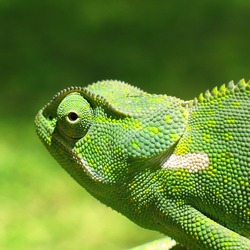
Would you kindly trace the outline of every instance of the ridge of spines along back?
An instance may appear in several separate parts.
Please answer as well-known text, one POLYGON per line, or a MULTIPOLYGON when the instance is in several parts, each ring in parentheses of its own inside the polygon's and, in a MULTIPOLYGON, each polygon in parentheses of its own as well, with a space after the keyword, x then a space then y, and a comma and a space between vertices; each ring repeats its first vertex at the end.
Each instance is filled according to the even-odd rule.
POLYGON ((247 82, 243 79, 240 80, 240 81, 235 84, 234 81, 230 81, 228 84, 224 84, 222 85, 218 88, 217 86, 215 87, 210 91, 208 90, 203 93, 201 93, 198 97, 193 99, 194 100, 190 102, 191 106, 193 105, 197 105, 199 103, 206 102, 214 98, 216 98, 224 96, 231 93, 235 93, 238 91, 250 90, 250 81, 247 82))

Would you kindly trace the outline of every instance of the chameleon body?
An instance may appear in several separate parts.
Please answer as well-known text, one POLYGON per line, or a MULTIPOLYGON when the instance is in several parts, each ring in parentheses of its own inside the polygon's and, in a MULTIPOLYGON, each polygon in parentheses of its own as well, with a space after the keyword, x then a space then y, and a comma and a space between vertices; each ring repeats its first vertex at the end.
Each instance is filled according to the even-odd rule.
POLYGON ((37 133, 49 151, 74 179, 96 198, 124 215, 142 227, 158 231, 175 239, 178 243, 191 249, 250 249, 250 134, 250 82, 241 81, 236 84, 232 82, 201 94, 193 100, 187 101, 165 95, 150 94, 128 84, 117 81, 101 81, 85 87, 71 87, 60 92, 37 114, 35 122, 37 133))

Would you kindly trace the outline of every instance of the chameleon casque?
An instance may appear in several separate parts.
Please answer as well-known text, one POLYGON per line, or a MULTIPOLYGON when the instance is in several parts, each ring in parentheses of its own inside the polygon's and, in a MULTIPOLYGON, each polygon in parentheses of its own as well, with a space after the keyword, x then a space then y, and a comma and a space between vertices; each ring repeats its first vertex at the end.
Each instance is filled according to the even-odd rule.
POLYGON ((37 114, 35 121, 37 134, 53 156, 79 184, 100 201, 121 213, 142 227, 158 231, 176 240, 179 244, 191 249, 250 249, 250 101, 250 82, 240 81, 236 84, 232 81, 225 85, 206 92, 193 100, 187 101, 165 95, 150 94, 123 82, 110 80, 97 82, 86 87, 71 87, 60 92, 37 114))

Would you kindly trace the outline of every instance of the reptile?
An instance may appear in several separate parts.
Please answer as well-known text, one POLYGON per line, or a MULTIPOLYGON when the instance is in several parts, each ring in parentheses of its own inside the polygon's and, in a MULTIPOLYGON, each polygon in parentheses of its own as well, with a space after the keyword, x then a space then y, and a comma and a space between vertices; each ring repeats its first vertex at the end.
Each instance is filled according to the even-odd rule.
MULTIPOLYGON (((158 231, 174 239, 176 243, 188 249, 232 249, 250 250, 250 244, 250 116, 250 81, 241 80, 237 83, 231 82, 200 94, 196 99, 186 101, 168 95, 149 94, 136 87, 120 81, 107 80, 97 82, 84 87, 70 87, 61 91, 45 106, 38 113, 35 119, 36 132, 50 153, 71 176, 92 195, 106 205, 121 213, 141 227, 158 231)), ((168 247, 158 245, 154 242, 137 249, 168 249, 168 247)))

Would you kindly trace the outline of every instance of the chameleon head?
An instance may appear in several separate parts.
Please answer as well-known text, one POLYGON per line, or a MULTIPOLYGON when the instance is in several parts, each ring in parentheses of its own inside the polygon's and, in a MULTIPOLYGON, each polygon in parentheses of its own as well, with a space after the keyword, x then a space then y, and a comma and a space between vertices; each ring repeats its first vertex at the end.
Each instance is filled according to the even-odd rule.
POLYGON ((109 181, 114 181, 114 178, 104 178, 110 170, 109 166, 112 162, 111 158, 116 158, 117 154, 111 156, 114 150, 111 133, 107 133, 109 128, 111 131, 111 126, 104 129, 105 121, 108 122, 109 119, 102 116, 102 122, 94 103, 91 103, 91 98, 83 88, 73 87, 60 92, 42 109, 38 113, 35 120, 36 130, 38 135, 48 150, 53 156, 69 173, 75 179, 86 188, 89 182, 102 183, 106 183, 109 181))
POLYGON ((35 122, 37 133, 49 151, 54 157, 69 173, 78 182, 93 195, 102 200, 104 194, 108 196, 112 193, 119 192, 127 182, 128 174, 132 180, 135 174, 150 166, 150 170, 160 167, 169 155, 169 149, 173 147, 185 128, 186 110, 180 103, 178 99, 164 96, 151 95, 124 83, 118 82, 99 82, 86 88, 72 87, 60 92, 37 114, 35 122), (107 188, 107 192, 103 192, 103 188, 107 188))

